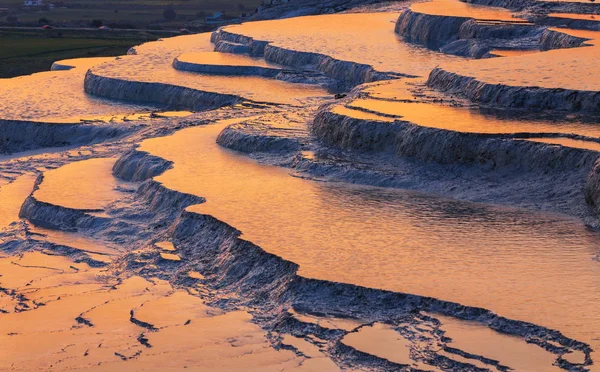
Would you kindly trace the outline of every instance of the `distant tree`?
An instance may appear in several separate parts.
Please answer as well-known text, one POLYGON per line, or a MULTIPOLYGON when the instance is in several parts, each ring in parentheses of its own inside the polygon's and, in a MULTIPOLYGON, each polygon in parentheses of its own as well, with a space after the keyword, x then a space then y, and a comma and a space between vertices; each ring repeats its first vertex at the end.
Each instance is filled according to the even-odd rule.
POLYGON ((169 5, 163 12, 163 16, 166 20, 171 21, 175 20, 177 17, 176 11, 172 5, 169 5))
POLYGON ((238 3, 238 8, 241 12, 245 11, 246 8, 245 4, 240 3, 239 5, 238 3))
POLYGON ((91 22, 91 27, 98 28, 102 26, 103 26, 103 24, 102 20, 98 19, 93 19, 91 22))
POLYGON ((40 24, 50 24, 51 22, 48 18, 44 17, 40 18, 38 20, 39 25, 40 24))

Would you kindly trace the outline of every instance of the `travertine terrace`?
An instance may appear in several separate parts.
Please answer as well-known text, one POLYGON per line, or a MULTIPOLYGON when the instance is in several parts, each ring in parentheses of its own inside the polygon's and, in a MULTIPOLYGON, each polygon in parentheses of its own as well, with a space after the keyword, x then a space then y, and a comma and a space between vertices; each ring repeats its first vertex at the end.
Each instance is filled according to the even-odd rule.
POLYGON ((175 37, 139 45, 117 58, 57 61, 49 72, 0 81, 0 370, 358 370, 495 371, 598 370, 600 341, 600 219, 600 82, 597 72, 600 6, 591 3, 516 0, 404 2, 294 0, 265 9, 244 23, 223 27, 213 33, 175 37))

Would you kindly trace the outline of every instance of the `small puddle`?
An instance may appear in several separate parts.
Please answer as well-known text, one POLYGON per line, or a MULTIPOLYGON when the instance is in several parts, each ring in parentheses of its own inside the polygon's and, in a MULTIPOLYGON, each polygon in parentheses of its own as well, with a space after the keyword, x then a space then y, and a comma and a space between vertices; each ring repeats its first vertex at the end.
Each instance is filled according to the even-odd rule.
POLYGON ((160 255, 163 260, 170 261, 181 261, 181 257, 176 254, 174 254, 162 252, 161 251, 160 255))
POLYGON ((166 241, 163 242, 158 242, 154 244, 155 246, 164 251, 171 252, 177 251, 173 243, 166 241))

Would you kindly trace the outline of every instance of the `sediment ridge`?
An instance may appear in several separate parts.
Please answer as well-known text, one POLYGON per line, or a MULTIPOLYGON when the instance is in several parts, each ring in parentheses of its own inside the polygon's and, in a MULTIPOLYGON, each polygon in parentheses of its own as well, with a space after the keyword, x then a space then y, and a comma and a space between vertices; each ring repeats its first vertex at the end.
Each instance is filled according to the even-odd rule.
MULTIPOLYGON (((516 336, 536 344, 557 355, 557 364, 566 369, 577 367, 560 357, 571 350, 579 350, 585 354, 585 364, 591 364, 591 348, 586 344, 566 337, 559 332, 529 323, 505 318, 486 310, 421 296, 387 291, 302 277, 297 272, 299 268, 296 264, 264 251, 261 247, 240 238, 241 232, 233 227, 210 216, 183 210, 168 231, 170 238, 177 247, 182 260, 172 273, 170 279, 177 283, 183 283, 178 273, 192 269, 201 273, 206 279, 202 283, 209 287, 235 297, 237 306, 253 308, 260 324, 267 330, 294 327, 299 334, 303 325, 295 321, 290 323, 288 309, 314 314, 326 314, 344 317, 352 316, 368 322, 388 321, 405 317, 415 318, 420 311, 436 313, 477 322, 499 332, 516 336)), ((168 189, 158 182, 150 179, 143 183, 136 193, 136 199, 146 201, 152 211, 174 215, 175 210, 202 201, 201 198, 183 194, 168 189)), ((128 174, 144 173, 142 169, 148 169, 143 160, 145 153, 139 153, 139 161, 131 164, 141 170, 129 169, 128 174)), ((433 350, 427 350, 420 359, 436 365, 441 362, 433 350)), ((154 164, 157 160, 148 156, 149 163, 154 164)))
POLYGON ((241 97, 235 95, 212 92, 208 92, 180 86, 161 83, 129 81, 97 75, 93 70, 89 70, 86 75, 84 83, 85 92, 90 94, 109 99, 124 100, 166 105, 174 109, 185 109, 195 111, 200 111, 218 108, 224 106, 233 105, 242 101, 241 97))
POLYGON ((353 62, 339 60, 323 54, 308 52, 302 52, 276 46, 267 41, 258 41, 246 36, 229 32, 223 29, 213 33, 212 42, 217 43, 224 41, 247 45, 250 49, 250 55, 257 56, 263 56, 266 61, 281 65, 298 68, 312 68, 331 78, 335 79, 351 87, 365 83, 388 79, 401 76, 401 74, 377 71, 372 66, 353 62))
POLYGON ((520 138, 540 137, 539 134, 520 133, 510 134, 485 134, 460 132, 420 126, 406 121, 398 120, 391 123, 353 118, 330 111, 328 105, 324 105, 316 116, 311 127, 311 133, 320 141, 326 145, 346 150, 389 153, 426 162, 434 162, 444 164, 467 164, 490 169, 513 169, 521 171, 568 171, 584 169, 590 169, 599 155, 596 151, 554 146, 527 141, 514 141, 520 138))
POLYGON ((600 114, 600 94, 594 91, 569 90, 571 89, 515 86, 500 84, 492 84, 480 81, 473 77, 463 76, 437 67, 431 73, 427 81, 427 86, 446 92, 461 95, 476 103, 501 108, 579 112, 591 114, 600 114))
POLYGON ((0 153, 11 153, 38 149, 48 147, 55 147, 90 144, 125 135, 136 129, 134 126, 122 124, 121 125, 105 124, 63 123, 56 123, 10 120, 0 120, 0 153))

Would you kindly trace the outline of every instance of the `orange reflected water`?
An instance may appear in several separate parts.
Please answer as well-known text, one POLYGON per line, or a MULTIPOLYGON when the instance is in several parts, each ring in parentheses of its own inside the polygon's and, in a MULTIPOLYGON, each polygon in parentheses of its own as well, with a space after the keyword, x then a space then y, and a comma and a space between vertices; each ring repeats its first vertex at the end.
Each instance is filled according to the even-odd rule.
POLYGON ((504 8, 475 5, 457 0, 433 0, 433 1, 418 3, 411 5, 411 10, 420 13, 443 16, 450 16, 470 18, 481 20, 492 20, 513 21, 518 20, 521 18, 514 17, 511 11, 504 8))
MULTIPOLYGON (((403 120, 422 126, 465 132, 498 134, 509 133, 555 133, 576 134, 593 137, 600 137, 600 125, 593 123, 586 124, 580 121, 573 121, 559 120, 553 121, 540 119, 536 120, 531 119, 503 118, 491 115, 484 115, 479 110, 460 107, 445 106, 428 103, 390 101, 366 99, 357 99, 348 104, 349 107, 381 113, 387 115, 394 115, 403 120)), ((360 110, 347 110, 342 113, 354 117, 368 119, 360 110)), ((568 141, 569 146, 587 148, 598 144, 586 145, 587 141, 568 141), (575 146, 582 142, 581 146, 575 146)))
POLYGON ((244 55, 214 52, 196 52, 194 53, 185 53, 177 57, 179 61, 183 62, 208 65, 231 66, 252 66, 274 68, 278 68, 278 66, 274 64, 268 63, 262 58, 255 58, 244 55))
POLYGON ((600 38, 600 32, 596 31, 571 30, 567 29, 554 29, 552 30, 579 37, 593 39, 585 44, 592 45, 584 47, 552 50, 541 53, 536 53, 506 58, 495 58, 467 61, 442 65, 443 69, 464 76, 468 76, 490 84, 500 84, 512 86, 534 86, 548 88, 558 88, 593 91, 600 91, 600 74, 598 74, 598 55, 600 55, 600 46, 595 45, 600 38))
POLYGON ((549 17, 553 17, 570 19, 585 20, 596 21, 600 21, 600 15, 594 14, 587 14, 567 13, 552 13, 548 14, 549 17))
POLYGON ((0 188, 0 229, 4 228, 11 224, 11 223, 19 220, 19 212, 23 203, 33 190, 34 183, 37 177, 31 174, 21 176, 14 181, 1 187, 0 188))
POLYGON ((499 57, 511 57, 524 55, 536 53, 540 53, 540 51, 538 50, 513 50, 499 49, 495 49, 490 51, 490 53, 499 57))
POLYGON ((588 141, 570 139, 568 138, 527 138, 528 141, 538 142, 557 145, 568 147, 580 148, 600 152, 600 143, 588 141))
POLYGON ((112 177, 112 167, 117 159, 111 158, 100 158, 74 162, 44 173, 44 179, 38 190, 34 193, 34 197, 40 201, 73 209, 92 210, 101 210, 112 202, 122 197, 123 193, 117 190, 117 186, 127 184, 112 177))
POLYGON ((252 22, 239 25, 226 27, 227 31, 253 37, 258 40, 271 41, 274 45, 298 51, 321 53, 340 60, 356 62, 370 65, 379 71, 390 71, 425 76, 439 63, 457 60, 461 58, 435 52, 422 47, 405 43, 394 31, 394 25, 400 13, 358 13, 356 14, 336 14, 302 17, 268 21, 252 22))
POLYGON ((131 81, 160 83, 181 86, 202 91, 238 95, 254 101, 296 105, 302 103, 305 98, 328 95, 327 91, 319 86, 291 83, 283 81, 251 76, 218 76, 179 71, 172 67, 173 59, 184 53, 202 53, 214 51, 214 45, 210 43, 210 33, 196 35, 182 36, 144 44, 136 49, 138 54, 125 56, 116 61, 105 63, 92 69, 95 74, 105 77, 131 81))
POLYGON ((129 103, 108 101, 87 95, 83 89, 84 76, 88 68, 107 60, 103 58, 99 59, 87 59, 69 60, 64 63, 77 67, 71 70, 42 72, 30 75, 7 79, 0 79, 0 119, 44 121, 49 122, 78 122, 80 118, 85 117, 111 115, 116 113, 139 112, 147 111, 147 107, 129 103))
POLYGON ((174 168, 156 179, 169 188, 206 197, 208 203, 188 208, 192 211, 209 214, 241 230, 245 238, 273 253, 300 265, 300 274, 310 277, 424 295, 490 309, 504 316, 533 322, 557 329, 572 337, 600 346, 596 338, 600 331, 600 264, 592 259, 600 253, 600 236, 584 227, 580 222, 552 215, 452 201, 404 191, 330 183, 319 183, 290 177, 285 169, 262 165, 215 145, 215 138, 225 126, 227 122, 212 126, 185 129, 172 136, 143 141, 140 149, 174 162, 174 168))
MULTIPOLYGON (((556 359, 555 355, 534 344, 529 344, 520 338, 502 334, 478 323, 465 321, 454 318, 434 314, 442 323, 441 329, 445 331, 445 336, 452 338, 448 346, 460 349, 469 353, 484 356, 490 359, 499 361, 502 365, 507 365, 517 371, 561 371, 562 369, 552 365, 556 359)), ((583 363, 582 359, 577 363, 583 363)))

